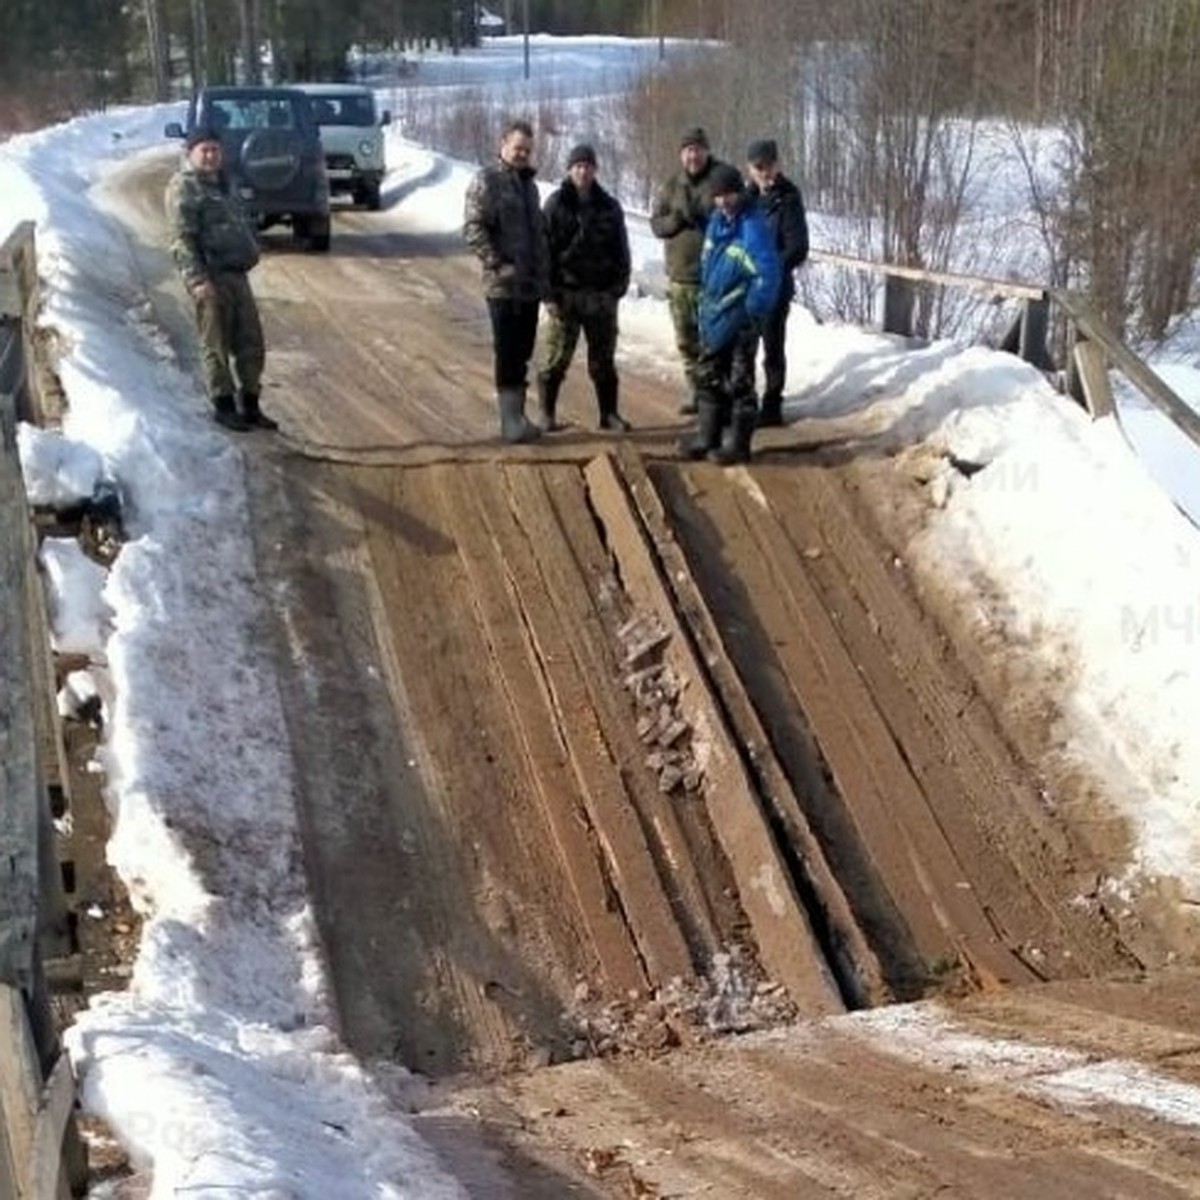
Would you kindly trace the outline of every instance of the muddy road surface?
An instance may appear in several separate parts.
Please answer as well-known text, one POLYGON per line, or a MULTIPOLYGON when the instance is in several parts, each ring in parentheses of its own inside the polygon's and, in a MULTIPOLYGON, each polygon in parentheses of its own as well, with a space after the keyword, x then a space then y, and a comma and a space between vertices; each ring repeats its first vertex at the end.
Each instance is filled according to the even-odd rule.
MULTIPOLYGON (((624 363, 622 408, 637 428, 629 437, 598 436, 582 361, 563 392, 568 431, 519 450, 497 442, 486 319, 474 266, 454 234, 408 230, 403 199, 380 214, 339 213, 330 255, 305 255, 275 237, 255 278, 270 345, 264 401, 282 433, 245 437, 250 492, 299 775, 308 872, 347 1044, 369 1064, 400 1064, 432 1082, 398 1091, 477 1196, 683 1196, 1187 1196, 1200 1188, 1195 1144, 1150 1103, 1071 1105, 1056 1073, 1126 1054, 1178 1086, 1194 1081, 1198 1047, 1190 975, 1149 976, 1173 954, 1165 933, 1117 921, 1091 893, 1105 855, 1048 807, 1028 728, 1013 727, 946 616, 925 603, 886 538, 890 464, 831 452, 818 429, 773 431, 749 469, 683 464, 674 453, 676 390, 648 365, 624 363), (931 1056, 885 1019, 897 1003, 925 1000, 931 1056), (985 1070, 953 1039, 1000 1039, 1008 1056, 985 1070)), ((132 235, 158 318, 186 364, 196 362, 185 307, 160 245, 164 161, 144 163, 122 181, 132 235)))

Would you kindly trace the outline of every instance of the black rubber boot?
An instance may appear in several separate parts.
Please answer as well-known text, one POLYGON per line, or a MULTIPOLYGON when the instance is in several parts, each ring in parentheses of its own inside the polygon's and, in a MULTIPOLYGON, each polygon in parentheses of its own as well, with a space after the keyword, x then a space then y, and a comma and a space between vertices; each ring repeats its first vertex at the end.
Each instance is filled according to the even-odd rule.
POLYGON ((229 395, 221 395, 213 398, 214 420, 223 427, 233 431, 245 431, 250 428, 237 410, 233 397, 229 395))
POLYGON ((703 459, 720 445, 722 423, 720 409, 717 403, 705 397, 699 397, 697 405, 697 423, 695 432, 681 441, 680 450, 684 457, 693 460, 703 459))
POLYGON ((756 423, 757 413, 752 409, 742 409, 734 413, 730 427, 725 430, 719 447, 707 454, 710 461, 726 466, 749 462, 751 455, 751 442, 756 423))
POLYGON ((782 397, 778 395, 765 394, 763 398, 761 407, 756 422, 758 428, 780 427, 784 425, 782 410, 782 397))
POLYGON ((537 386, 538 392, 540 425, 543 432, 554 432, 562 429, 563 425, 556 420, 557 406, 562 380, 543 373, 538 375, 537 386))
POLYGON ((247 428, 255 428, 267 431, 273 431, 278 429, 278 423, 261 411, 259 400, 259 394, 254 392, 242 392, 241 397, 241 412, 242 418, 247 428))
POLYGON ((623 433, 631 430, 631 424, 618 413, 619 381, 616 376, 594 384, 599 409, 598 428, 603 431, 623 433))
POLYGON ((506 442, 515 444, 532 442, 540 438, 542 430, 525 416, 525 388, 508 388, 500 390, 497 397, 501 426, 501 437, 506 442))

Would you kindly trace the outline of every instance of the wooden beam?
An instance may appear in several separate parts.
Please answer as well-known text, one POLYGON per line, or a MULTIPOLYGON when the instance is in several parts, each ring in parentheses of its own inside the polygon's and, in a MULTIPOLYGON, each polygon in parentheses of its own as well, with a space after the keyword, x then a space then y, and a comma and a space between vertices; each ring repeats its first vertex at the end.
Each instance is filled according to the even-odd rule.
POLYGON ((1068 314, 1085 340, 1097 343, 1103 350, 1110 364, 1118 369, 1196 445, 1200 447, 1200 416, 1175 393, 1149 366, 1122 342, 1111 328, 1101 320, 1083 297, 1061 290, 1053 290, 1052 297, 1068 314))
POLYGON ((0 624, 0 897, 0 983, 26 990, 33 984, 38 922, 39 878, 39 809, 44 793, 37 758, 36 698, 30 693, 33 670, 29 641, 28 582, 32 565, 28 559, 29 540, 24 489, 15 444, 15 421, 11 403, 0 396, 0 553, 0 610, 6 617, 0 624))
POLYGON ((0 984, 0 1103, 13 1171, 17 1178, 17 1190, 9 1195, 23 1197, 35 1195, 27 1189, 29 1164, 32 1155, 42 1081, 41 1069, 29 1028, 23 994, 17 989, 0 984))
POLYGON ((0 316, 22 320, 28 318, 36 306, 37 290, 34 224, 31 220, 18 224, 4 241, 0 243, 0 316))
POLYGON ((1113 415, 1115 408, 1108 372, 1108 361, 1104 351, 1097 343, 1087 340, 1080 340, 1075 345, 1073 355, 1084 406, 1093 417, 1097 419, 1113 415))
POLYGON ((35 1120, 26 1178, 28 1193, 31 1197, 51 1197, 64 1194, 69 1195, 63 1167, 64 1153, 64 1139, 72 1114, 75 1097, 75 1083, 67 1055, 61 1054, 56 1062, 41 1094, 35 1120))
POLYGON ((883 263, 814 249, 810 254, 810 260, 868 273, 915 282, 949 286, 990 296, 1000 296, 1028 300, 1044 300, 1048 294, 1045 288, 1009 280, 934 271, 888 263, 883 263))

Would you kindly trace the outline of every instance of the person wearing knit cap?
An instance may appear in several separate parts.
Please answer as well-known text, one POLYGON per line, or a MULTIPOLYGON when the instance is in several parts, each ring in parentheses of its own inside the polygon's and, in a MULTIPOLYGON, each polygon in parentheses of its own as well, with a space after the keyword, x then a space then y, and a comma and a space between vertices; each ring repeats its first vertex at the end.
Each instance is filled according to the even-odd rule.
POLYGON ((777 143, 770 138, 751 142, 747 150, 747 170, 750 180, 749 189, 766 221, 781 259, 782 279, 778 301, 761 326, 764 385, 758 419, 759 428, 783 425, 782 404, 787 372, 785 349, 787 323, 795 293, 794 272, 808 259, 809 235, 805 208, 800 189, 780 171, 777 143))
POLYGON ((567 160, 567 169, 582 163, 596 168, 597 164, 596 152, 590 144, 581 143, 574 146, 569 152, 567 160))
POLYGON ((206 126, 193 129, 186 138, 186 161, 167 184, 165 199, 171 253, 193 305, 207 394, 216 422, 228 430, 277 429, 277 423, 259 409, 260 387, 265 361, 265 344, 259 312, 248 277, 260 257, 255 229, 243 205, 224 177, 222 144, 218 132, 206 126))
POLYGON ((651 211, 650 224, 653 233, 663 241, 668 282, 668 297, 677 348, 688 384, 688 393, 680 407, 682 414, 696 413, 696 367, 700 352, 697 318, 701 255, 706 224, 712 209, 711 175, 720 162, 711 155, 708 137, 702 128, 694 127, 683 131, 679 145, 680 169, 664 182, 657 194, 651 211))
POLYGON ((759 323, 772 311, 777 299, 780 280, 780 259, 766 222, 747 192, 740 172, 725 163, 713 169, 710 185, 715 207, 707 225, 702 255, 698 321, 702 350, 697 364, 698 408, 696 433, 681 447, 686 458, 705 458, 723 465, 747 462, 757 418, 754 372, 759 323))
POLYGON ((544 361, 538 377, 541 426, 547 433, 561 428, 557 418, 559 393, 582 332, 587 344, 587 366, 596 397, 600 430, 626 432, 630 426, 618 412, 619 381, 615 364, 619 301, 628 288, 631 272, 631 257, 624 212, 620 202, 597 182, 596 154, 591 145, 581 143, 569 151, 566 177, 546 201, 543 211, 549 248, 550 282, 544 343, 544 361))

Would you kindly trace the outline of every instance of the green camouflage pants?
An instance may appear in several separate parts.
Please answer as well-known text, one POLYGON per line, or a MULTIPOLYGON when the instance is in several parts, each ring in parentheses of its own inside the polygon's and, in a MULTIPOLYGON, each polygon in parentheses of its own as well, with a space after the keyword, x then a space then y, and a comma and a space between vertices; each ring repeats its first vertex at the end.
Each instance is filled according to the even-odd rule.
POLYGON ((559 383, 565 376, 573 358, 581 331, 586 340, 588 373, 598 390, 603 390, 616 380, 615 354, 618 334, 618 299, 606 293, 573 291, 563 294, 555 312, 550 315, 544 339, 544 363, 541 376, 544 381, 559 383))
POLYGON ((209 399, 214 400, 219 396, 235 396, 238 384, 244 393, 258 395, 265 358, 264 338, 257 305, 247 277, 243 272, 214 277, 215 295, 196 300, 196 314, 204 376, 209 399))
POLYGON ((668 292, 669 307, 674 329, 676 345, 689 386, 695 392, 697 385, 696 366, 702 352, 698 329, 699 285, 671 282, 668 292))

